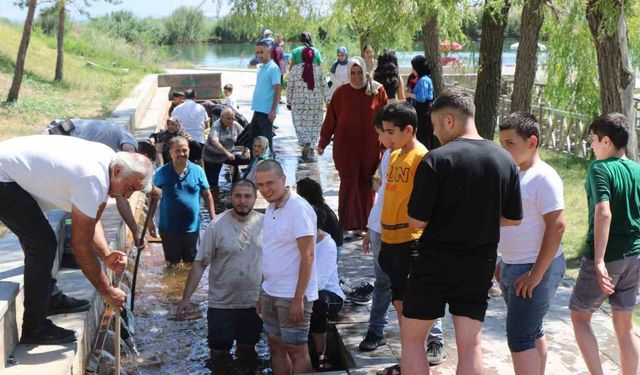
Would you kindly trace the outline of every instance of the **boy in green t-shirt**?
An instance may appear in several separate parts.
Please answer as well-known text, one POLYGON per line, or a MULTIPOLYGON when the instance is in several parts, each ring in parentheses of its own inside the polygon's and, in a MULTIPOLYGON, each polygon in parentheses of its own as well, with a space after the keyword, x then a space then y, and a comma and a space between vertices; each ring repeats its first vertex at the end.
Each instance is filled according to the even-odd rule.
POLYGON ((590 165, 585 187, 589 206, 589 227, 586 248, 569 306, 577 342, 587 366, 591 374, 603 374, 596 338, 590 324, 592 315, 607 297, 611 306, 613 323, 621 352, 622 375, 637 374, 640 351, 639 343, 634 334, 632 316, 637 303, 640 266, 640 165, 626 158, 625 151, 629 138, 628 121, 622 114, 613 113, 597 117, 590 126, 592 148, 597 160, 590 165))

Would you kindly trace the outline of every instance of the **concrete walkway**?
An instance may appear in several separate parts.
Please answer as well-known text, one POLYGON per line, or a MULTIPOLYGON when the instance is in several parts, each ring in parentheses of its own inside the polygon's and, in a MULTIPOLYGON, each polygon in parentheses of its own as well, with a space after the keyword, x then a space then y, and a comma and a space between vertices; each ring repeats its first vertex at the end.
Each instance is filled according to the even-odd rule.
MULTIPOLYGON (((278 128, 274 142, 278 159, 284 164, 287 174, 287 184, 294 185, 296 180, 309 176, 321 182, 327 202, 337 213, 337 202, 339 179, 334 167, 330 149, 315 163, 298 163, 299 148, 289 112, 282 105, 276 121, 278 128)), ((369 313, 369 306, 346 305, 336 326, 359 371, 352 369, 349 373, 372 373, 386 365, 397 363, 400 357, 399 330, 394 310, 389 313, 389 324, 386 335, 388 344, 371 353, 362 353, 357 350, 357 346, 366 332, 369 313)), ((545 321, 549 350, 547 374, 588 374, 575 341, 568 308, 568 300, 571 295, 573 280, 565 279, 558 291, 545 321)), ((483 326, 483 355, 486 374, 514 374, 505 335, 506 307, 502 297, 494 297, 490 299, 486 320, 483 326)), ((594 315, 593 328, 599 340, 601 356, 606 374, 617 374, 620 370, 619 352, 611 321, 609 308, 607 304, 594 315)), ((363 255, 360 241, 345 244, 339 266, 341 277, 353 282, 373 280, 372 255, 363 255)), ((247 118, 251 118, 250 102, 255 80, 255 73, 242 71, 221 71, 223 84, 234 83, 236 97, 241 111, 247 118)), ((451 315, 446 315, 444 322, 447 358, 443 364, 432 368, 432 374, 451 374, 455 372, 457 355, 451 315)))

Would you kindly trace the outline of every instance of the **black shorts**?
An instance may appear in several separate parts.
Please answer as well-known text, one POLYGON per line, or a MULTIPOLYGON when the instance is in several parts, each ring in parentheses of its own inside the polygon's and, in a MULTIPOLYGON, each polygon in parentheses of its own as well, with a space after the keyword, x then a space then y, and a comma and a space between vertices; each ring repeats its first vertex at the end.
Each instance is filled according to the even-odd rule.
POLYGON ((412 271, 409 278, 403 306, 403 316, 410 318, 422 320, 433 320, 443 317, 445 313, 445 305, 449 304, 449 312, 453 315, 466 317, 483 322, 488 304, 488 292, 491 286, 496 260, 496 247, 479 249, 446 251, 440 251, 429 249, 421 249, 420 254, 414 261, 412 271))
POLYGON ((231 350, 234 339, 239 344, 250 346, 255 346, 259 340, 262 329, 262 321, 258 315, 255 308, 237 309, 227 309, 209 308, 207 313, 208 331, 208 339, 209 347, 214 350, 231 350))
POLYGON ((174 264, 178 263, 181 261, 188 263, 193 262, 195 258, 199 236, 199 231, 182 233, 180 232, 167 232, 161 231, 160 234, 162 241, 163 250, 165 257, 165 261, 174 264))
POLYGON ((413 260, 418 254, 417 240, 398 244, 390 244, 382 242, 380 252, 378 256, 378 262, 382 271, 386 273, 389 277, 391 282, 392 297, 392 301, 403 300, 404 298, 407 285, 407 280, 410 273, 413 260))

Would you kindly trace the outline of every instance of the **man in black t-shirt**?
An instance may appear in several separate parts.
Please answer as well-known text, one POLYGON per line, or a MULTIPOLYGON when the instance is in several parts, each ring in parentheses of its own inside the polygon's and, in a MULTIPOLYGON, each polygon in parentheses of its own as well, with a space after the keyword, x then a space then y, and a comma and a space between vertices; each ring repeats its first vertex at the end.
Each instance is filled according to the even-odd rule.
POLYGON ((488 291, 492 284, 500 226, 518 225, 523 217, 517 167, 508 153, 492 141, 483 139, 478 133, 474 122, 475 108, 472 97, 460 90, 452 89, 442 93, 432 104, 431 115, 435 134, 443 146, 428 153, 417 169, 412 193, 409 203, 409 226, 424 230, 419 242, 419 254, 413 263, 405 296, 403 325, 401 330, 402 354, 401 366, 403 374, 429 374, 424 351, 424 340, 435 320, 444 316, 446 303, 453 317, 458 351, 458 373, 481 374, 483 369, 481 342, 481 328, 487 307, 488 291))

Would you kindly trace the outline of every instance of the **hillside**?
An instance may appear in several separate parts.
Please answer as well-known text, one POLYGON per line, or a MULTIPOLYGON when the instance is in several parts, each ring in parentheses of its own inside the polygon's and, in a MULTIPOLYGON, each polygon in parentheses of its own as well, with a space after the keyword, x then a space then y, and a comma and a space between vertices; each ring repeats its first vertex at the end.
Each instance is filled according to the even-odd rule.
POLYGON ((55 39, 41 34, 38 30, 34 30, 28 50, 23 81, 19 101, 15 104, 5 104, 6 97, 12 81, 15 61, 22 33, 22 25, 0 20, 0 103, 0 140, 16 136, 38 133, 43 126, 55 118, 86 117, 104 117, 117 105, 119 100, 128 94, 144 75, 157 69, 154 63, 142 59, 155 60, 155 52, 137 48, 127 44, 120 40, 114 40, 91 31, 72 30, 66 37, 64 79, 61 83, 53 82, 56 58, 55 39), (100 66, 88 66, 88 60, 100 66))

